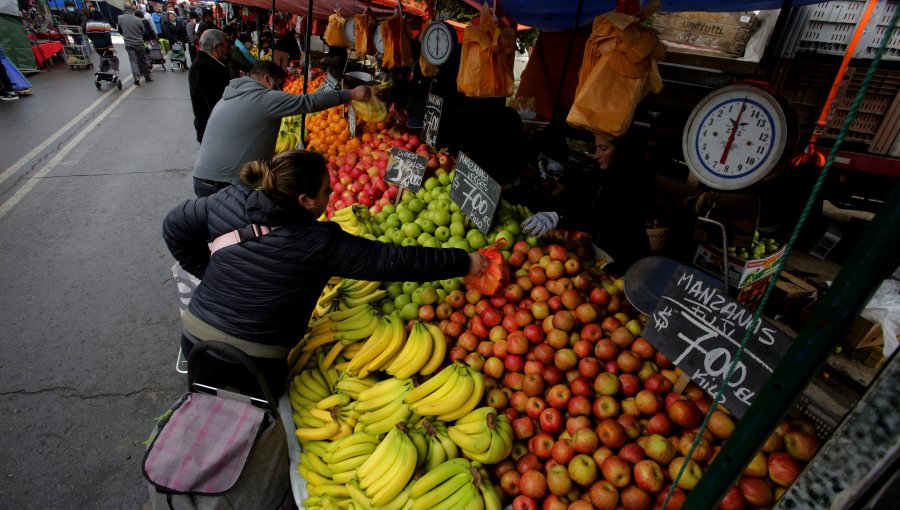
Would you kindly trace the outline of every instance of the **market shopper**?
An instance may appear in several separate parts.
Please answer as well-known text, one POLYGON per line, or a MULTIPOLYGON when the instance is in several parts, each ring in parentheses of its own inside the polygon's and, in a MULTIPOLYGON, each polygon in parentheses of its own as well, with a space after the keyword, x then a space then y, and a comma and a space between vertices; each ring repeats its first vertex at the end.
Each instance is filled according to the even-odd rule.
POLYGON ((211 113, 193 170, 195 194, 199 197, 210 195, 227 186, 240 183, 240 170, 244 163, 258 159, 272 158, 282 117, 321 111, 354 100, 366 101, 371 96, 371 89, 362 86, 346 91, 324 91, 306 95, 289 94, 281 91, 286 79, 286 71, 273 62, 266 61, 255 64, 249 76, 231 80, 222 97, 211 113))
POLYGON ((198 57, 198 42, 199 37, 196 33, 197 23, 197 16, 195 12, 190 12, 188 21, 185 27, 188 40, 188 51, 190 56, 191 64, 192 66, 198 57))
MULTIPOLYGON (((484 258, 463 250, 394 246, 344 233, 336 223, 315 220, 325 211, 330 191, 325 159, 317 153, 292 149, 269 159, 247 162, 240 171, 241 183, 208 197, 187 201, 170 212, 163 223, 163 236, 171 253, 185 270, 202 280, 183 316, 182 350, 186 356, 198 342, 215 340, 230 343, 255 358, 274 393, 280 393, 288 371, 286 356, 304 335, 310 315, 327 281, 333 276, 378 281, 421 281, 450 278, 481 272, 484 258), (273 230, 240 242, 233 238, 237 231, 263 231, 253 227, 267 227, 273 230)), ((219 360, 200 376, 214 385, 228 385, 252 393, 256 385, 234 365, 219 360)))
MULTIPOLYGON (((74 0, 65 0, 64 5, 64 10, 62 14, 62 21, 64 25, 76 26, 81 28, 81 33, 84 34, 87 22, 87 18, 83 12, 77 8, 74 0)), ((74 35, 73 37, 75 45, 80 45, 84 43, 81 35, 74 35)))
POLYGON ((148 82, 153 81, 151 74, 149 60, 144 47, 144 41, 145 27, 143 22, 135 14, 130 4, 126 4, 123 13, 118 18, 118 29, 123 37, 131 65, 135 85, 139 85, 142 74, 148 82))
POLYGON ((202 17, 201 21, 198 25, 196 31, 196 37, 199 39, 206 30, 211 29, 219 29, 219 27, 215 24, 212 10, 206 9, 202 11, 202 17))
POLYGON ((655 182, 651 172, 641 164, 636 133, 629 132, 616 139, 601 135, 595 135, 595 151, 596 169, 574 168, 565 170, 560 180, 564 187, 557 210, 536 213, 521 223, 523 233, 539 237, 558 227, 562 229, 589 233, 595 245, 613 258, 615 264, 607 269, 613 272, 624 272, 636 260, 651 255, 646 226, 655 205, 655 182))
POLYGON ((165 20, 161 23, 162 32, 164 37, 169 40, 170 44, 180 43, 184 45, 188 42, 186 27, 176 18, 175 13, 170 12, 165 20))
POLYGON ((229 71, 232 79, 241 77, 249 74, 255 64, 259 62, 257 58, 253 56, 250 50, 252 46, 252 39, 249 34, 242 33, 235 38, 230 50, 229 71))
POLYGON ((210 115, 216 104, 221 100, 223 92, 228 85, 230 77, 227 65, 223 62, 230 53, 230 43, 222 30, 212 29, 204 32, 200 39, 200 50, 196 60, 192 60, 188 76, 190 95, 194 117, 194 123, 198 143, 202 142, 210 115))

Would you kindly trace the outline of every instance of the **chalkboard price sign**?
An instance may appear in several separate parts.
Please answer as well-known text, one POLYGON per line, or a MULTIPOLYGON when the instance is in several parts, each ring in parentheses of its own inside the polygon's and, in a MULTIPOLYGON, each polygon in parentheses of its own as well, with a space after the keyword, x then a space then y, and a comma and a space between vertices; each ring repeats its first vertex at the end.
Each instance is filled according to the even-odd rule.
POLYGON ((422 184, 424 174, 426 170, 427 158, 418 154, 397 148, 392 148, 390 154, 387 164, 384 180, 389 183, 394 184, 401 188, 409 189, 414 192, 418 191, 422 184))
POLYGON ((450 197, 455 202, 474 225, 484 234, 488 234, 500 197, 501 190, 499 184, 464 153, 460 152, 458 157, 457 166, 450 190, 450 197))
POLYGON ((436 95, 429 93, 427 97, 426 106, 426 110, 422 135, 423 141, 427 144, 433 147, 436 145, 438 134, 443 103, 443 99, 436 95))
MULTIPOLYGON (((696 383, 713 396, 717 393, 747 331, 751 326, 753 312, 743 307, 720 290, 697 277, 689 270, 679 266, 643 331, 643 336, 696 383)), ((766 382, 789 346, 790 338, 770 323, 761 319, 752 334, 719 402, 738 418, 742 417, 766 382)))

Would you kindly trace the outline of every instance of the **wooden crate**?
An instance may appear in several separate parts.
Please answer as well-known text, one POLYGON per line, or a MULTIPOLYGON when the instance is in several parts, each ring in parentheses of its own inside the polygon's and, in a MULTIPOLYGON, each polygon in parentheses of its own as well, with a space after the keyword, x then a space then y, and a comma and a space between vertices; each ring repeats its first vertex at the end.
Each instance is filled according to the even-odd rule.
POLYGON ((667 44, 669 51, 715 56, 740 57, 743 53, 752 31, 756 24, 757 17, 754 12, 717 13, 695 12, 665 13, 655 14, 651 20, 652 27, 657 31, 662 42, 667 44))

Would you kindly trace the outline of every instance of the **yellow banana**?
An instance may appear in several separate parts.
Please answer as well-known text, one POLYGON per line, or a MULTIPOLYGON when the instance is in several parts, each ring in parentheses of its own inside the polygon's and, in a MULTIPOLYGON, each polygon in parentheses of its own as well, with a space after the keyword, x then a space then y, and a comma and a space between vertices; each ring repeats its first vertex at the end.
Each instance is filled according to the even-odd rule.
MULTIPOLYGON (((359 422, 365 425, 369 425, 373 423, 381 421, 397 414, 398 410, 403 409, 407 410, 406 418, 411 412, 408 405, 404 403, 402 398, 397 398, 380 408, 372 411, 366 412, 359 417, 359 422)), ((367 433, 377 434, 378 433, 367 431, 367 433)))
POLYGON ((497 415, 497 410, 489 406, 485 406, 471 411, 464 416, 459 418, 454 425, 458 427, 472 423, 479 424, 485 423, 488 415, 497 415))
POLYGON ((371 452, 368 454, 360 455, 343 460, 329 465, 332 472, 333 473, 350 471, 359 468, 367 460, 371 454, 371 452))
POLYGON ((381 353, 389 344, 393 335, 393 330, 391 325, 386 318, 381 317, 377 319, 377 325, 375 330, 357 354, 351 361, 348 367, 349 373, 356 373, 381 353))
MULTIPOLYGON (((355 331, 360 329, 367 328, 371 325, 373 330, 376 317, 371 306, 367 306, 362 312, 348 319, 338 321, 333 323, 331 330, 337 333, 345 333, 355 331)), ((368 333, 371 334, 371 329, 368 333)))
POLYGON ((362 305, 355 307, 342 307, 337 310, 332 312, 326 317, 331 323, 331 325, 348 320, 352 320, 356 317, 372 311, 371 306, 362 305))
POLYGON ((331 478, 333 476, 333 472, 325 462, 320 457, 309 451, 301 453, 299 461, 307 463, 305 465, 311 470, 327 478, 331 478))
POLYGON ((375 281, 353 280, 349 280, 347 284, 344 287, 342 295, 346 295, 352 298, 356 298, 363 297, 373 292, 380 287, 381 282, 375 281))
POLYGON ((380 354, 365 367, 369 371, 379 370, 388 366, 403 349, 406 343, 406 333, 403 323, 398 314, 394 313, 387 317, 392 327, 392 334, 390 343, 381 354, 380 354))
POLYGON ((366 496, 364 492, 357 485, 353 483, 346 484, 352 500, 360 505, 364 508, 371 508, 372 504, 370 498, 366 496))
POLYGON ((404 380, 393 378, 389 378, 376 384, 359 394, 357 408, 363 410, 361 407, 365 401, 369 401, 389 395, 393 398, 399 390, 408 391, 412 383, 408 380, 404 380))
POLYGON ((437 416, 439 420, 447 422, 455 421, 476 408, 481 401, 484 393, 484 379, 482 374, 474 371, 469 371, 474 384, 474 388, 469 399, 460 407, 456 410, 443 414, 437 416))
POLYGON ((408 435, 416 450, 416 469, 419 469, 427 456, 429 445, 429 440, 422 431, 413 430, 409 430, 408 435))
POLYGON ((433 393, 437 390, 445 385, 449 380, 458 376, 457 372, 460 365, 458 361, 447 367, 443 370, 418 386, 409 392, 406 397, 406 403, 414 405, 423 398, 433 393))
POLYGON ((289 377, 295 377, 304 370, 311 359, 314 351, 308 351, 302 353, 296 363, 292 367, 289 373, 289 377))
POLYGON ((480 490, 485 510, 502 510, 502 503, 499 494, 491 483, 487 476, 483 476, 482 481, 480 486, 480 490))
POLYGON ((459 473, 467 472, 471 465, 468 460, 461 458, 456 458, 443 463, 435 468, 427 472, 410 486, 410 498, 414 500, 420 498, 424 495, 459 473))
POLYGON ((337 341, 336 332, 332 331, 327 331, 316 336, 308 338, 303 344, 302 350, 305 352, 313 351, 319 347, 337 341))
POLYGON ((301 463, 298 470, 303 477, 308 481, 310 485, 327 485, 333 482, 330 478, 326 477, 315 471, 311 469, 301 461, 301 463))
POLYGON ((489 446, 487 450, 481 452, 469 451, 463 447, 463 453, 472 460, 478 461, 485 465, 496 464, 511 454, 512 445, 510 444, 509 450, 506 449, 507 443, 495 430, 489 430, 489 446))
POLYGON ((388 373, 396 377, 405 379, 411 377, 420 371, 430 357, 433 346, 430 336, 420 322, 416 322, 410 337, 401 353, 387 369, 388 373))
POLYGON ((327 441, 310 441, 303 444, 303 449, 313 453, 321 458, 327 453, 327 445, 331 443, 327 441))
POLYGON ((315 404, 315 407, 320 410, 329 410, 336 406, 344 406, 350 403, 351 398, 347 395, 342 393, 337 393, 319 401, 319 402, 315 404))
POLYGON ((421 400, 412 406, 414 411, 418 414, 425 416, 436 416, 453 411, 464 405, 470 397, 475 385, 473 376, 467 371, 463 370, 458 372, 456 380, 451 380, 452 384, 447 384, 439 390, 421 400))
POLYGON ((464 485, 445 500, 430 508, 433 510, 464 510, 467 506, 471 504, 473 498, 480 497, 474 485, 470 483, 464 485))
POLYGON ((454 475, 436 487, 413 501, 412 510, 429 510, 449 498, 460 489, 464 485, 471 484, 473 479, 471 473, 466 470, 454 475))
POLYGON ((392 500, 384 505, 375 507, 374 510, 403 510, 410 501, 409 494, 409 488, 412 484, 407 484, 407 486, 392 500))
POLYGON ((423 465, 426 472, 435 468, 447 460, 447 453, 440 441, 440 439, 433 435, 428 435, 428 447, 423 465))
POLYGON ((327 495, 342 498, 348 498, 350 496, 345 484, 340 485, 334 484, 317 484, 309 489, 309 493, 315 496, 327 495))
POLYGON ((331 438, 334 435, 340 430, 340 426, 337 422, 333 422, 323 427, 315 428, 299 428, 295 430, 295 435, 301 443, 312 440, 322 440, 331 438))
POLYGON ((482 432, 472 435, 461 433, 453 427, 449 427, 448 432, 450 437, 459 447, 464 454, 470 457, 476 454, 482 454, 488 451, 491 446, 493 437, 490 429, 486 427, 482 432))
POLYGON ((376 290, 366 295, 358 297, 342 296, 341 298, 342 302, 348 306, 353 306, 353 307, 371 303, 379 300, 383 298, 387 295, 387 291, 383 289, 376 290))
POLYGON ((335 473, 332 479, 335 483, 344 483, 344 484, 357 479, 357 471, 358 470, 354 469, 349 471, 335 473))
MULTIPOLYGON (((328 464, 336 464, 351 458, 370 455, 376 448, 378 444, 366 442, 367 443, 359 443, 343 448, 332 453, 328 459, 328 464)), ((357 435, 358 434, 354 434, 349 437, 357 435)))
POLYGON ((330 368, 334 363, 337 358, 341 353, 345 346, 342 342, 337 342, 330 350, 323 360, 321 368, 326 370, 330 368))
POLYGON ((406 434, 401 432, 400 441, 401 452, 397 461, 388 473, 383 478, 388 481, 380 488, 375 490, 372 495, 372 505, 379 506, 386 504, 396 497, 405 487, 415 472, 417 460, 417 451, 410 439, 406 434))
POLYGON ((446 347, 447 345, 445 336, 438 326, 427 322, 423 324, 432 338, 433 348, 429 360, 420 371, 420 375, 429 375, 435 372, 441 365, 444 361, 446 353, 446 347))
POLYGON ((396 431, 392 430, 386 435, 370 457, 358 470, 358 474, 361 480, 368 478, 373 471, 379 466, 383 466, 388 459, 392 460, 397 453, 398 449, 398 434, 402 431, 396 431))

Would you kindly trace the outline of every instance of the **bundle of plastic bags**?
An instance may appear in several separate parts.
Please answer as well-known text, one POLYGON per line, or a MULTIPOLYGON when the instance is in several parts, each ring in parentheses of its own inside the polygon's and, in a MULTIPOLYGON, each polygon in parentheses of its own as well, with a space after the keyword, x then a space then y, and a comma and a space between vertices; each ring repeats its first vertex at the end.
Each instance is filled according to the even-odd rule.
POLYGON ((408 25, 405 21, 402 15, 397 14, 390 18, 380 26, 381 34, 384 45, 384 54, 382 60, 382 68, 391 69, 411 66, 413 61, 410 42, 411 36, 408 25))
POLYGON ((479 25, 470 24, 465 29, 460 65, 457 81, 457 89, 467 96, 476 98, 495 97, 507 97, 513 93, 514 81, 513 71, 515 47, 515 28, 503 28, 488 5, 483 3, 479 25))
POLYGON ((336 12, 331 15, 323 37, 324 41, 331 47, 335 47, 348 48, 351 44, 346 35, 345 30, 346 19, 342 17, 339 13, 336 12))
POLYGON ((365 58, 365 55, 372 55, 376 53, 374 45, 374 33, 376 21, 368 8, 364 13, 356 15, 354 19, 355 37, 355 49, 360 58, 365 58))
POLYGON ((636 106, 650 90, 657 94, 662 88, 662 81, 656 62, 665 55, 665 47, 652 30, 642 26, 641 18, 616 12, 601 15, 594 19, 592 32, 587 41, 573 105, 567 117, 568 125, 589 130, 596 134, 617 137, 625 133, 631 125, 636 106))

